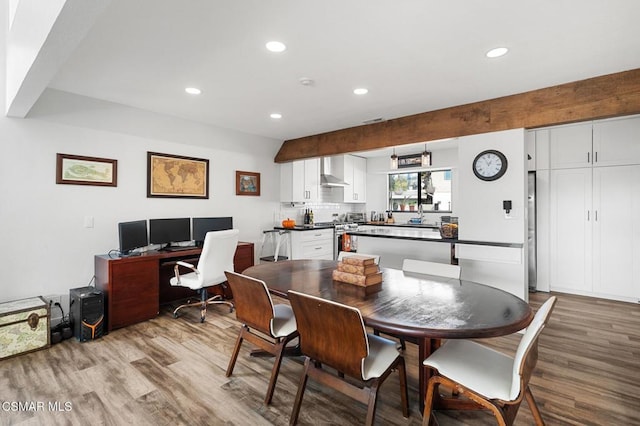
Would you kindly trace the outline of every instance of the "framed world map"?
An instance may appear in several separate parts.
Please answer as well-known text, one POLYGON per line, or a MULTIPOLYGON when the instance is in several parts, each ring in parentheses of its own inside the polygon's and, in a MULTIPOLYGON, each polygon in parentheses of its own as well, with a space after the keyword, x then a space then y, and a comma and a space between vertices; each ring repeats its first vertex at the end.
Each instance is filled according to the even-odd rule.
POLYGON ((148 152, 147 165, 147 197, 182 198, 196 198, 209 199, 209 160, 154 152, 148 152))

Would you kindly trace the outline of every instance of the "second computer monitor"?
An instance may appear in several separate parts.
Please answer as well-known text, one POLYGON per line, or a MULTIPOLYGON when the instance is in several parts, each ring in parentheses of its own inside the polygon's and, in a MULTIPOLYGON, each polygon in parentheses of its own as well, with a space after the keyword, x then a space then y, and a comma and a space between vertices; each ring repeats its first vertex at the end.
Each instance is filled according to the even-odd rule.
POLYGON ((199 218, 193 218, 193 231, 192 233, 193 239, 199 246, 203 243, 206 233, 210 231, 216 231, 233 229, 233 221, 232 217, 201 217, 199 218))
POLYGON ((190 219, 186 218, 154 219, 149 219, 149 244, 166 244, 182 242, 191 240, 190 219))

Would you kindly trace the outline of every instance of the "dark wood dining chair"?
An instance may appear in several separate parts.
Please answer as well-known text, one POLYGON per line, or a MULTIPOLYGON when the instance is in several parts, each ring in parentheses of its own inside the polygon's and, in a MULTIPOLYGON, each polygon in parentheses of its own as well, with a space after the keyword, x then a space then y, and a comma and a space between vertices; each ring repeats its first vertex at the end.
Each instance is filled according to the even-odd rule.
POLYGON ((504 426, 513 424, 522 400, 526 399, 532 413, 536 425, 545 425, 529 387, 529 381, 538 359, 538 339, 547 322, 556 301, 555 296, 547 300, 538 311, 521 339, 514 358, 470 340, 460 339, 451 339, 446 342, 423 362, 434 370, 434 374, 428 381, 423 418, 423 426, 433 424, 432 413, 434 402, 439 398, 439 386, 443 385, 458 393, 457 397, 464 396, 473 402, 465 407, 474 409, 481 408, 490 410, 495 417, 499 425, 504 426))
POLYGON ((323 385, 328 386, 367 405, 366 425, 372 425, 375 417, 378 389, 393 370, 397 369, 399 375, 403 416, 408 418, 408 404, 406 375, 404 359, 398 350, 394 341, 367 333, 361 314, 358 309, 290 290, 288 294, 296 319, 300 340, 301 351, 306 357, 289 425, 296 424, 299 414, 308 378, 312 378, 323 385), (344 375, 363 381, 363 387, 359 387, 344 380, 344 375), (336 369, 337 375, 326 370, 324 366, 336 369))
POLYGON ((226 276, 234 297, 236 317, 242 324, 226 373, 227 377, 231 376, 244 339, 263 350, 275 356, 274 363, 264 403, 267 405, 271 403, 285 348, 288 343, 298 336, 295 319, 291 307, 284 304, 274 305, 265 283, 256 279, 230 271, 225 271, 226 276))

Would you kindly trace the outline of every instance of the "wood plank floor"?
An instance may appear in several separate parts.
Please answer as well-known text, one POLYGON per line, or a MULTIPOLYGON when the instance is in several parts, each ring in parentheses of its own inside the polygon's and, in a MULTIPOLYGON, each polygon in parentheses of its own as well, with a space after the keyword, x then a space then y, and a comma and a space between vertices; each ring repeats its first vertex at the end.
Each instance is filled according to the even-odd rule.
MULTIPOLYGON (((233 377, 226 379, 225 371, 239 325, 224 306, 212 307, 205 323, 201 324, 195 309, 175 320, 167 310, 156 319, 115 331, 96 341, 82 343, 68 340, 44 350, 0 362, 0 425, 287 425, 302 365, 299 359, 285 358, 271 407, 262 404, 272 363, 270 358, 249 358, 249 343, 242 348, 233 377), (32 410, 14 409, 17 402, 33 403, 32 410)), ((558 294, 559 302, 540 340, 540 357, 531 386, 547 425, 640 425, 640 305, 568 295, 558 294)), ((302 407, 299 424, 359 425, 365 421, 365 406, 310 382, 302 407)), ((421 423, 417 397, 417 350, 409 344, 406 352, 410 390, 410 419, 401 416, 397 375, 392 375, 380 389, 376 425, 417 425, 421 423)), ((493 417, 485 412, 437 412, 440 425, 493 425, 493 417)), ((499 350, 512 354, 519 340, 518 335, 484 341, 499 350)), ((532 416, 524 402, 515 421, 517 425, 532 425, 532 416)), ((531 304, 536 309, 550 296, 545 293, 531 294, 531 304)))

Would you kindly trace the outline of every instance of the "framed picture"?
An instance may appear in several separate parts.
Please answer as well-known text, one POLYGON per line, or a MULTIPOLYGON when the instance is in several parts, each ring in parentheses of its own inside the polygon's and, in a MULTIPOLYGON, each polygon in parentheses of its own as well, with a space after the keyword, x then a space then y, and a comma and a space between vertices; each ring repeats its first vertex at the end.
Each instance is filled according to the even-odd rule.
POLYGON ((260 196, 260 173, 243 171, 236 171, 236 195, 260 196))
POLYGON ((422 158, 421 154, 412 154, 408 155, 398 156, 398 168, 420 167, 422 164, 422 158))
POLYGON ((117 160, 101 158, 71 155, 58 153, 56 155, 56 184, 63 184, 90 185, 97 186, 117 186, 117 160))
POLYGON ((209 160, 189 157, 151 152, 147 152, 147 197, 182 198, 192 198, 209 199, 209 160))

